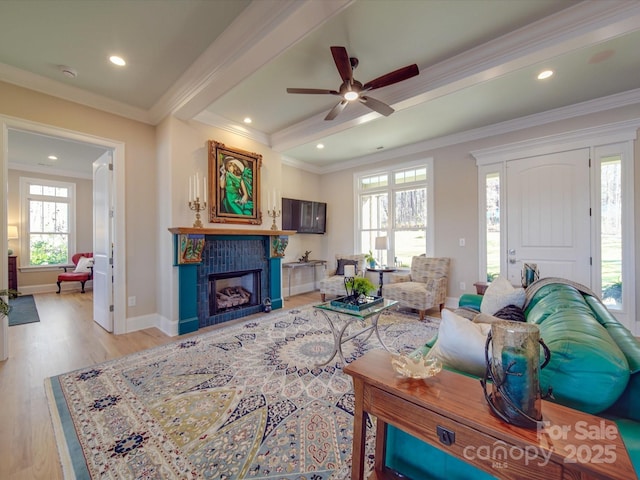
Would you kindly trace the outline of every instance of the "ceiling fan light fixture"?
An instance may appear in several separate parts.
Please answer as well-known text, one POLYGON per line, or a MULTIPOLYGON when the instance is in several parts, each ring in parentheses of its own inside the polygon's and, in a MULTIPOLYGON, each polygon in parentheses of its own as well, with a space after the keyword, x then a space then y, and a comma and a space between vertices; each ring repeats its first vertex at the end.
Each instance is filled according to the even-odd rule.
POLYGON ((358 99, 359 97, 359 93, 355 91, 347 91, 344 95, 344 99, 348 101, 353 101, 358 99))

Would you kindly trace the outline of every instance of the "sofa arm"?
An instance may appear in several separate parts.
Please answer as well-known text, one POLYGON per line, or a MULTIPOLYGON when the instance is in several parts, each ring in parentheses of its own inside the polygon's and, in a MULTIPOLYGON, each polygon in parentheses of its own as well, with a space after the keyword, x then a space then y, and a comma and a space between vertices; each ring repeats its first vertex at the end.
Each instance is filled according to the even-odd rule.
POLYGON ((482 295, 474 294, 462 294, 459 299, 459 308, 466 308, 476 310, 480 313, 480 309, 483 297, 482 295))

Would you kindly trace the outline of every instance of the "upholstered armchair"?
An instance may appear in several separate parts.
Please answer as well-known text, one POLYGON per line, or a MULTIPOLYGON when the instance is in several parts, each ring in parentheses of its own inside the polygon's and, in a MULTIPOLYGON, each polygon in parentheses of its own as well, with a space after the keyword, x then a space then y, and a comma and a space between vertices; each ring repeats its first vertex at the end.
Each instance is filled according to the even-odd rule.
POLYGON ((320 289, 322 301, 326 301, 326 295, 338 296, 342 296, 346 295, 344 283, 344 265, 349 264, 354 265, 358 275, 362 275, 366 269, 365 258, 365 254, 336 254, 336 268, 327 271, 327 275, 324 279, 320 281, 320 289))
POLYGON ((398 301, 401 306, 418 310, 421 321, 425 316, 425 311, 438 306, 442 310, 446 299, 450 258, 434 258, 423 256, 413 256, 410 273, 406 274, 392 274, 389 282, 382 286, 382 296, 386 299, 398 301))
POLYGON ((81 282, 81 293, 85 293, 85 283, 93 277, 93 252, 88 252, 86 253, 77 253, 72 256, 72 261, 74 265, 74 271, 68 271, 69 267, 63 266, 64 272, 58 275, 57 283, 58 289, 56 293, 60 294, 61 290, 61 283, 64 281, 81 282))

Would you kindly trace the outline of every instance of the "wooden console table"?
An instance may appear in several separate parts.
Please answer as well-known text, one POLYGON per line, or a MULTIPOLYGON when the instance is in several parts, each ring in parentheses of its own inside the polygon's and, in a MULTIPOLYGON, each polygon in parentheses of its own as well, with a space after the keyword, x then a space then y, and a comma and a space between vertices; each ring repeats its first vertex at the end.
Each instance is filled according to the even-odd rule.
POLYGON ((375 470, 370 479, 394 479, 399 477, 385 465, 386 428, 390 424, 495 476, 507 479, 581 479, 638 479, 615 423, 610 421, 556 404, 543 401, 543 420, 549 424, 539 432, 506 424, 491 414, 478 380, 444 370, 434 377, 426 380, 406 379, 395 373, 391 366, 389 352, 374 349, 345 367, 343 371, 353 377, 355 398, 352 474, 352 480, 363 480, 367 413, 377 416, 375 456, 375 470), (483 447, 483 454, 479 455, 478 447, 483 447), (507 458, 499 456, 506 451, 507 458))

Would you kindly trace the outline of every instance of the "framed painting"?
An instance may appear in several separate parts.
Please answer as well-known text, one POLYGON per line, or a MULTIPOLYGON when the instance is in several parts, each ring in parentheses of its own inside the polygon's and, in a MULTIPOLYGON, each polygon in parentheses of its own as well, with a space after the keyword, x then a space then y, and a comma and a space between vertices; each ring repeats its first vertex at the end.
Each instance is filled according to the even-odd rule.
POLYGON ((208 165, 210 200, 209 215, 210 222, 219 223, 252 224, 257 225, 262 224, 262 214, 260 210, 260 171, 262 160, 262 155, 228 147, 223 144, 215 141, 208 141, 208 165))

